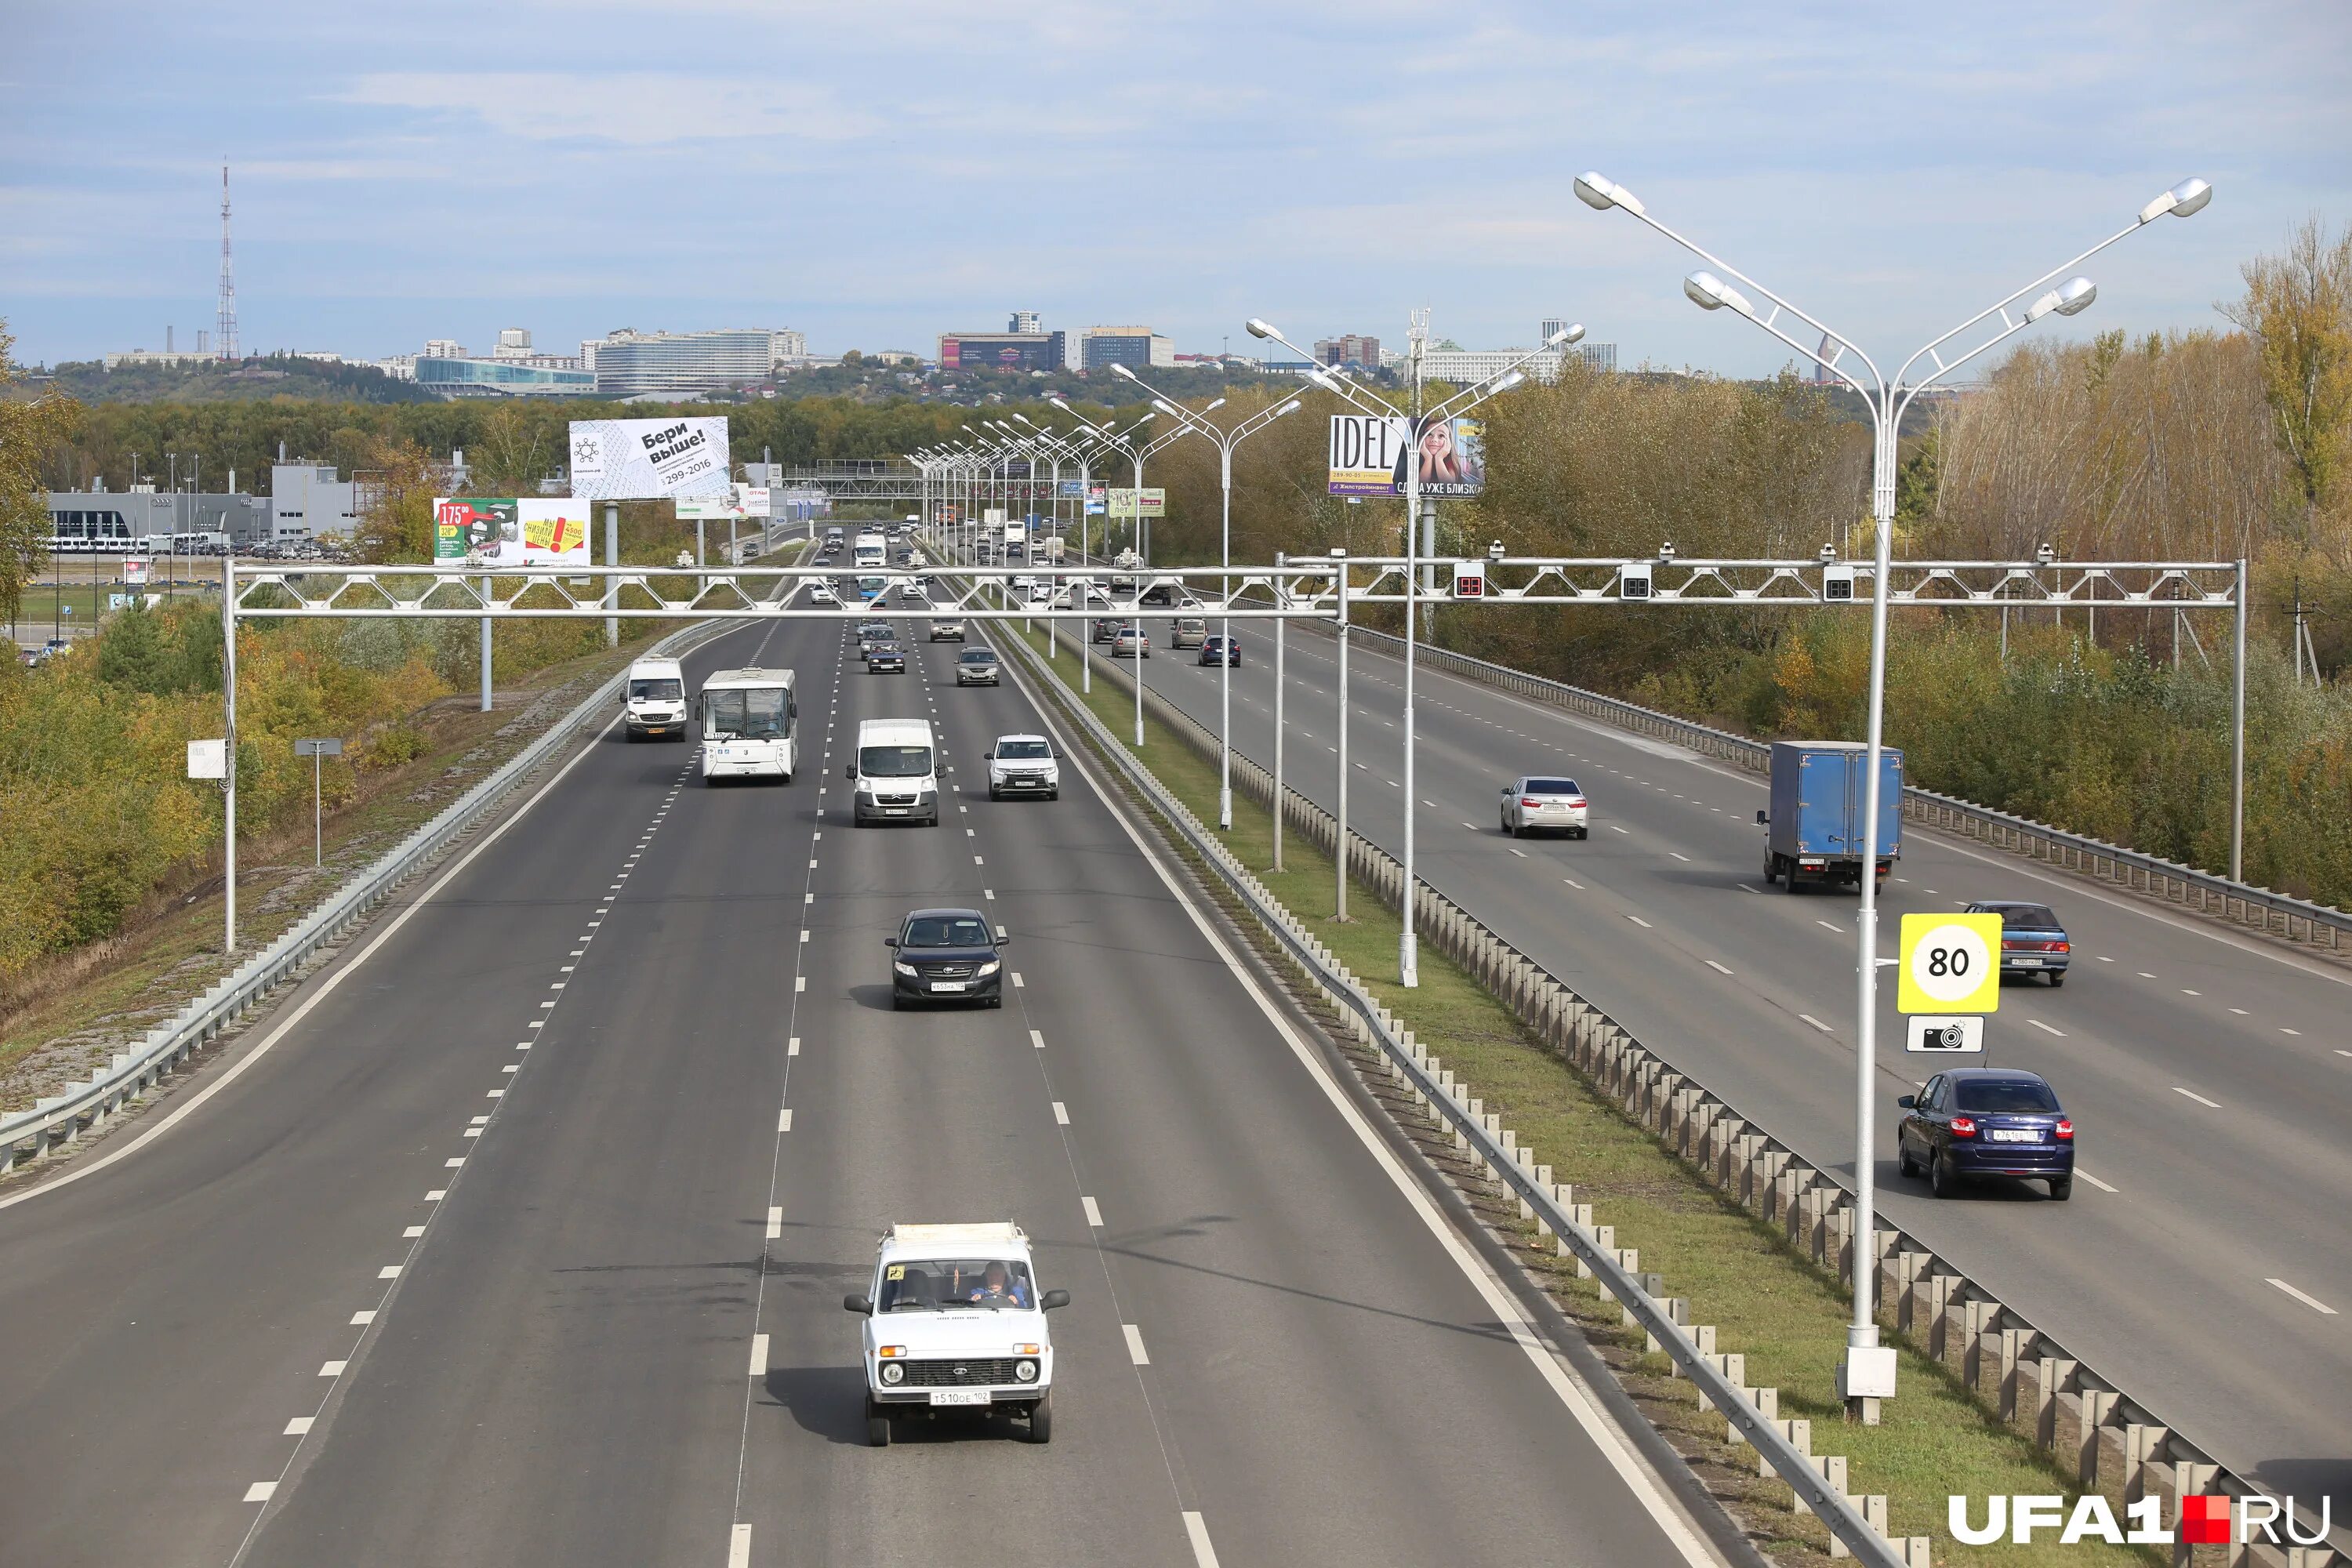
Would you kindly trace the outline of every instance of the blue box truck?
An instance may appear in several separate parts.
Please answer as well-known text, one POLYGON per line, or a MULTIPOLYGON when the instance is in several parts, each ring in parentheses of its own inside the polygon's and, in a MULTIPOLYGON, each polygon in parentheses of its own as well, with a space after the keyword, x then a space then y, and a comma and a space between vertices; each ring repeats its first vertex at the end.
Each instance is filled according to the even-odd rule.
MULTIPOLYGON (((1768 885, 1781 881, 1791 893, 1809 884, 1824 883, 1860 887, 1865 851, 1866 748, 1860 742, 1781 742, 1772 743, 1769 757, 1769 810, 1758 812, 1758 823, 1767 828, 1763 877, 1768 885)), ((1882 748, 1876 874, 1881 885, 1900 851, 1903 757, 1899 749, 1882 748)))

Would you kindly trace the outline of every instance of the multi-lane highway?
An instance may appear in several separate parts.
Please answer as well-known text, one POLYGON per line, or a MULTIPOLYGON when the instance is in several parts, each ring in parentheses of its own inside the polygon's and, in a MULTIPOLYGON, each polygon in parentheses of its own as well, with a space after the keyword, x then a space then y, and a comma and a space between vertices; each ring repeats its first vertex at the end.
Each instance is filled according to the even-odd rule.
POLYGON ((0 1204, 0 1535, 10 1560, 53 1564, 526 1563, 1528 1562, 1651 1565, 1719 1560, 1680 1479, 1532 1332, 1524 1306, 1329 1056, 1080 775, 1055 803, 988 803, 980 756, 994 734, 1039 726, 1021 690, 953 688, 950 647, 917 644, 906 676, 865 675, 831 620, 747 626, 694 653, 688 675, 754 662, 799 671, 803 770, 789 787, 703 788, 686 748, 591 740, 522 808, 384 917, 207 1073, 71 1176, 0 1204), (1048 1447, 1019 1442, 1013 1424, 920 1432, 885 1450, 865 1447, 856 1327, 840 1300, 866 1282, 877 1233, 895 1220, 1013 1217, 1038 1241, 1044 1283, 1075 1298, 1055 1319, 1058 1422, 1048 1447), (1013 989, 996 1012, 891 1012, 883 936, 909 906, 972 903, 1010 930, 1013 989), (938 828, 852 829, 843 774, 862 717, 931 718, 959 785, 938 828))
MULTIPOLYGON (((2343 1518, 2352 1484, 2352 1253, 2342 1221, 2352 1202, 2343 1130, 2352 1116, 2352 972, 1973 847, 1913 831, 1884 905, 1888 957, 1898 914, 2003 895, 2049 900, 2069 923, 2074 948, 2071 984, 2009 986, 1990 1028, 1990 1060, 2048 1075, 2078 1125, 2082 1180, 2065 1206, 2019 1183, 1939 1203, 1893 1166, 1894 1097, 1911 1089, 1889 985, 1883 988, 1879 1190, 1885 1212, 2244 1474, 2281 1492, 2331 1493, 2343 1518)), ((1418 872, 1822 1169, 1852 1174, 1853 901, 1851 894, 1790 895, 1760 880, 1762 780, 1688 752, 1424 668, 1418 677, 1418 872), (1528 772, 1572 775, 1591 802, 1591 839, 1511 840, 1498 828, 1499 789, 1528 772)), ((1351 826, 1394 853, 1402 846, 1402 664, 1359 643, 1351 663, 1351 826)), ((1328 636, 1288 637, 1286 782, 1328 807, 1336 777, 1337 649, 1328 636)), ((1233 683, 1235 745, 1270 763, 1274 709, 1273 637, 1252 626, 1233 683)), ((1145 668, 1151 686, 1214 729, 1219 671, 1163 652, 1145 668)))

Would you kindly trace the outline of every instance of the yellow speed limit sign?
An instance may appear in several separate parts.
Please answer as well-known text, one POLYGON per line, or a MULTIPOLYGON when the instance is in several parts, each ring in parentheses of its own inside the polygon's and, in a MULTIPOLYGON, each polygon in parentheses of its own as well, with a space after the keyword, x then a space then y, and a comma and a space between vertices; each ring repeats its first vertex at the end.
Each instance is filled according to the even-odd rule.
POLYGON ((1897 1010, 1906 1014, 1989 1014, 1998 1011, 2002 919, 1998 913, 1912 913, 1902 916, 1897 1010))

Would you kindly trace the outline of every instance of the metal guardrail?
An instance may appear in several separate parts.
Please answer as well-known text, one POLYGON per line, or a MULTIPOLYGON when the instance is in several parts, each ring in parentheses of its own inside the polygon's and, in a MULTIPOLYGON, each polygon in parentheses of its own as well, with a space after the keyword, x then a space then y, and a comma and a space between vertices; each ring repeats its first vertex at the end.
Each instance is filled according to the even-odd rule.
MULTIPOLYGON (((1906 786, 1903 808, 1906 818, 2159 898, 2189 910, 2339 952, 2352 943, 2352 912, 2283 894, 1915 786, 1906 786)), ((1535 700, 1578 712, 1761 773, 1769 766, 1769 746, 1763 742, 1422 642, 1416 657, 1434 668, 1535 700)), ((1350 635, 1402 649, 1402 638, 1357 626, 1350 635)))
MULTIPOLYGON (((625 680, 625 671, 615 675, 534 741, 259 952, 188 1003, 175 1017, 150 1031, 140 1048, 118 1055, 88 1082, 40 1100, 28 1110, 0 1118, 0 1173, 26 1159, 44 1159, 131 1105, 325 946, 374 909, 412 876, 430 863, 599 712, 609 710, 625 680)), ((720 624, 690 626, 660 640, 647 654, 677 653, 727 628, 720 624)))
MULTIPOLYGON (((2155 1495, 2176 1529, 2185 1494, 2263 1495, 2028 1320, 1903 1229, 1873 1226, 1869 1258, 1880 1272, 1878 1300, 1916 1349, 1952 1371, 2006 1423, 2031 1418, 2041 1447, 2070 1458, 2083 1489, 2109 1489, 2126 1504, 2155 1495)), ((1546 1045, 1730 1196, 1783 1231, 1792 1247, 1851 1285, 1857 1225, 1853 1194, 1701 1084, 1659 1057, 1573 989, 1425 882, 1418 882, 1416 911, 1424 936, 1490 990, 1546 1045)), ((1810 1456, 1810 1428, 1777 1418, 1777 1391, 1738 1389, 1744 1404, 1728 1404, 1685 1365, 1696 1355, 1732 1382, 1726 1361, 1678 1322, 1680 1342, 1660 1333, 1643 1306, 1673 1311, 1682 1304, 1640 1289, 1657 1276, 1603 1272, 1589 1253, 1614 1256, 1613 1233, 1549 1183, 1548 1167, 1528 1168, 1498 1123, 1388 1018, 1343 970, 1344 986, 1328 984, 1337 961, 1153 778, 1145 792, 1202 856, 1296 954, 1302 944, 1320 956, 1307 968, 1336 1003, 1360 1018, 1395 1068, 1400 1048, 1424 1065, 1406 1079, 1488 1165, 1497 1147, 1506 1156, 1496 1173, 1611 1292, 1698 1387, 1851 1550, 1842 1521, 1857 1501, 1822 1479, 1829 1468, 1843 1483, 1843 1462, 1810 1456), (1738 1411, 1786 1438, 1786 1453, 1759 1442, 1738 1411), (1555 1196, 1548 1208, 1528 1191, 1531 1181, 1555 1196), (1825 1488, 1837 1499, 1830 1513, 1812 1503, 1825 1488), (1481 1141, 1461 1124, 1465 1113, 1487 1132, 1481 1141), (1448 1092, 1430 1095, 1432 1078, 1448 1092)), ((1402 863, 1360 833, 1349 832, 1349 871, 1395 909, 1403 897, 1402 863)), ((2316 1568, 2352 1561, 2352 1529, 2338 1527, 2326 1547, 2238 1547, 2228 1562, 2316 1568)), ((1146 685, 1146 708, 1202 757, 1217 756, 1215 733, 1146 685)), ((1286 818, 1327 852, 1335 852, 1336 817, 1286 785, 1286 818)), ((1151 776, 1050 673, 1045 679, 1130 777, 1151 776)), ((1236 750, 1232 755, 1234 787, 1264 805, 1273 799, 1271 773, 1236 750)), ((1927 1538, 1912 1538, 1893 1559, 1882 1536, 1871 1562, 1927 1562, 1927 1538)), ((1117 685, 1134 676, 1106 660, 1101 673, 1117 685)), ((1037 669, 1045 667, 1024 639, 1013 638, 1037 669)))
POLYGON ((1670 1300, 1655 1294, 1656 1276, 1640 1277, 1592 1229, 1573 1203, 1507 1131, 1383 1008, 1314 935, 1055 678, 1024 637, 1011 637, 1072 722, 1080 728, 1284 947, 1334 1006, 1349 1016, 1357 1038, 1381 1050, 1390 1070, 1576 1258, 1714 1407, 1724 1414, 1740 1440, 1749 1443, 1857 1560, 1882 1568, 1904 1568, 1911 1559, 1865 1515, 1864 1502, 1839 1490, 1783 1423, 1759 1408, 1710 1347, 1703 1347, 1670 1300))

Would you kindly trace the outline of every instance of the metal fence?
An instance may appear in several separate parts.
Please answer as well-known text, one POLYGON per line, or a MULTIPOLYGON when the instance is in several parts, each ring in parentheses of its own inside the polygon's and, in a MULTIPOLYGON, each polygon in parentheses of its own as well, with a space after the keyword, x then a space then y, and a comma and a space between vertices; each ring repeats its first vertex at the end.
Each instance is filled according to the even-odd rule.
MULTIPOLYGON (((1558 1185, 1470 1092, 1398 1026, 1295 919, 1049 674, 1045 679, 1113 757, 1202 857, 1295 954, 1328 998, 1355 1016, 1355 1033, 1386 1052, 1390 1068, 1519 1199, 1523 1207, 1619 1300, 1708 1405, 1726 1413, 1733 1439, 1758 1447, 1760 1475, 1776 1470, 1850 1551, 1849 1512, 1877 1531, 1885 1527, 1884 1500, 1846 1496, 1844 1458, 1812 1454, 1810 1422, 1780 1418, 1777 1390, 1747 1387, 1739 1352, 1717 1352, 1711 1326, 1687 1327, 1687 1302, 1672 1298, 1567 1185, 1558 1185), (1660 1334, 1653 1317, 1671 1318, 1679 1338, 1660 1334)), ((2083 1486, 2129 1504, 2156 1496, 2167 1523, 2177 1529, 2185 1495, 2263 1496, 2158 1415, 1919 1240, 1899 1228, 1873 1226, 1865 1257, 1877 1270, 1881 1309, 1916 1352, 1939 1363, 2005 1422, 2024 1426, 2083 1486)), ((1567 984, 1425 882, 1416 882, 1416 915, 1423 934, 1510 1008, 1534 1037, 1714 1184, 1785 1235, 1790 1247, 1851 1286, 1858 1224, 1853 1194, 1687 1074, 1671 1066, 1567 984)), ((1399 860, 1352 829, 1345 850, 1350 876, 1401 910, 1404 871, 1399 860)), ((2232 1547, 2227 1563, 2313 1568, 2352 1563, 2352 1530, 2337 1529, 2331 1548, 2232 1547)), ((1285 820, 1328 853, 1338 853, 1336 817, 1293 788, 1284 788, 1285 820)), ((1216 734, 1146 686, 1146 709, 1203 759, 1218 756, 1216 734)), ((1235 751, 1232 771, 1235 789, 1265 805, 1274 798, 1270 772, 1235 751)), ((1915 1536, 1896 1544, 1878 1538, 1871 1561, 1928 1563, 1931 1540, 1915 1536)), ((1107 678, 1122 685, 1135 677, 1113 666, 1107 678)), ((1634 708, 1633 713, 1677 726, 1683 722, 1634 708)), ((1739 746, 1756 743, 1706 731, 1739 746)))
MULTIPOLYGON (((263 950, 186 1005, 173 1019, 151 1031, 138 1049, 119 1054, 88 1082, 38 1100, 31 1110, 0 1118, 0 1173, 62 1150, 139 1100, 320 951, 357 923, 483 819, 509 792, 601 714, 608 716, 626 678, 618 673, 551 728, 263 950)), ((677 653, 726 628, 721 625, 688 627, 647 649, 648 654, 677 653)))

